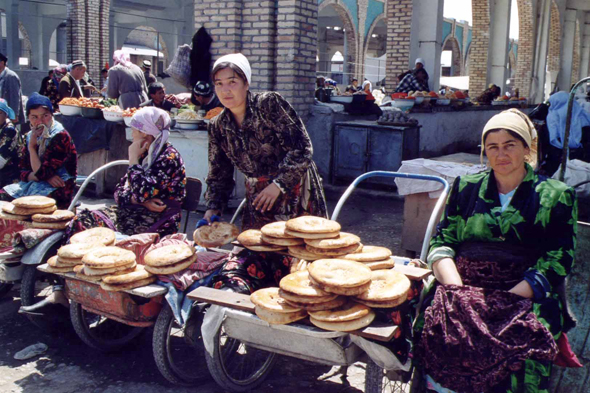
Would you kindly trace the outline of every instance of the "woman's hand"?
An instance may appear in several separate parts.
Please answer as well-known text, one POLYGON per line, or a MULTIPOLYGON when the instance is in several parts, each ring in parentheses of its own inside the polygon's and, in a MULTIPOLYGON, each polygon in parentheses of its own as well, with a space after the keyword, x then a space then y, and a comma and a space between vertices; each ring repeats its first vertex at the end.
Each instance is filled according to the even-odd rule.
POLYGON ((203 218, 203 219, 207 221, 208 224, 211 224, 212 221, 211 220, 213 216, 218 216, 220 215, 220 211, 212 209, 208 209, 210 210, 207 210, 203 218))
POLYGON ((528 298, 531 299, 534 297, 534 293, 530 285, 527 281, 523 280, 507 292, 510 292, 524 298, 528 298))
POLYGON ((154 212, 160 213, 164 211, 166 209, 166 205, 165 204, 161 199, 157 198, 152 198, 140 204, 143 206, 149 210, 149 211, 154 212))
POLYGON ((59 176, 55 175, 50 178, 46 181, 53 187, 58 188, 65 187, 65 183, 59 176))
POLYGON ((143 140, 134 141, 128 148, 129 158, 130 165, 135 165, 139 164, 139 159, 148 149, 149 141, 143 140))
POLYGON ((257 196, 252 204, 255 208, 261 212, 270 211, 281 192, 281 191, 277 185, 273 183, 271 183, 257 196))

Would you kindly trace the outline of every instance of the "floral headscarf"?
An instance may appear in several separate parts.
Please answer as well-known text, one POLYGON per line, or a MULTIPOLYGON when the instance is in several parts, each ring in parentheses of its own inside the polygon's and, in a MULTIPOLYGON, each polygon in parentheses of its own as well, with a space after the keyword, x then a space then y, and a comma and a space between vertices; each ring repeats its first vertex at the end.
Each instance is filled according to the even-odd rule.
POLYGON ((113 60, 115 64, 116 65, 120 64, 128 68, 130 67, 132 63, 131 64, 129 53, 125 52, 122 50, 116 50, 113 55, 113 60))
POLYGON ((167 112, 161 109, 154 107, 145 107, 136 112, 131 119, 130 127, 155 138, 148 151, 148 154, 141 164, 144 169, 148 170, 156 159, 165 145, 169 137, 169 131, 171 123, 171 120, 167 112))

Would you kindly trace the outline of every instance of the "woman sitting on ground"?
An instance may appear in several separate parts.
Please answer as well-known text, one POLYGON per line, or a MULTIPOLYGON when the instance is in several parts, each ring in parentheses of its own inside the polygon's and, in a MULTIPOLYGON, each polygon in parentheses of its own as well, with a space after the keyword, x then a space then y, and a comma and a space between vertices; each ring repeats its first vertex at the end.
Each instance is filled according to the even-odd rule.
POLYGON ((529 118, 515 108, 494 116, 486 125, 482 134, 482 150, 489 160, 491 171, 457 178, 448 199, 445 214, 432 241, 428 261, 435 274, 436 282, 426 296, 422 314, 417 321, 417 343, 415 359, 426 376, 428 388, 438 392, 548 392, 552 363, 557 353, 556 340, 566 340, 563 331, 563 317, 565 309, 556 291, 572 268, 576 242, 577 202, 573 189, 558 181, 535 174, 530 163, 536 163, 536 131, 529 118))
POLYGON ((179 153, 168 141, 171 119, 165 111, 154 107, 145 107, 136 112, 132 118, 131 123, 133 142, 129 147, 129 166, 127 172, 116 187, 114 196, 116 205, 97 210, 84 210, 77 214, 67 230, 68 237, 77 232, 94 227, 103 226, 126 235, 145 233, 158 233, 162 236, 177 233, 181 218, 181 205, 186 195, 186 177, 184 163, 179 153))
POLYGON ((19 160, 19 155, 24 145, 23 139, 19 132, 15 127, 11 120, 15 118, 15 112, 9 107, 4 99, 0 99, 0 188, 16 182, 20 179, 19 160))
POLYGON ((37 93, 33 93, 29 98, 26 105, 26 111, 32 129, 26 136, 26 144, 20 162, 20 182, 5 186, 0 193, 0 199, 9 201, 19 197, 37 195, 50 197, 56 200, 58 208, 66 209, 73 198, 77 168, 77 156, 75 146, 71 137, 61 124, 53 118, 53 109, 50 99, 37 93))

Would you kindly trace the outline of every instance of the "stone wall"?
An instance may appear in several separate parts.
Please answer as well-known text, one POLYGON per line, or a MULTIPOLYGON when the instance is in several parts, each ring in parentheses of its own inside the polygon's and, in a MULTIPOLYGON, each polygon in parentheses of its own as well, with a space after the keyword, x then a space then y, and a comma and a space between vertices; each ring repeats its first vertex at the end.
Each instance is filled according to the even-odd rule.
POLYGON ((559 71, 560 65, 560 58, 561 36, 561 29, 559 9, 554 1, 552 1, 550 17, 549 43, 548 52, 548 60, 547 65, 548 71, 556 72, 559 71))
POLYGON ((313 93, 315 78, 318 4, 313 0, 279 0, 275 9, 275 1, 237 0, 239 1, 195 0, 195 28, 205 27, 213 38, 212 53, 214 60, 227 53, 241 52, 248 57, 252 67, 252 91, 272 90, 281 93, 295 108, 303 118, 307 115, 309 105, 313 103, 313 93))
POLYGON ((393 91, 398 83, 397 76, 403 72, 407 71, 409 68, 411 28, 412 20, 412 11, 413 7, 412 0, 388 0, 386 7, 387 34, 386 89, 388 91, 393 91))
POLYGON ((487 87, 488 58, 489 38, 489 31, 490 21, 488 0, 472 0, 472 18, 473 22, 472 33, 472 41, 469 58, 469 77, 470 75, 469 87, 470 95, 476 97, 484 91, 487 87))

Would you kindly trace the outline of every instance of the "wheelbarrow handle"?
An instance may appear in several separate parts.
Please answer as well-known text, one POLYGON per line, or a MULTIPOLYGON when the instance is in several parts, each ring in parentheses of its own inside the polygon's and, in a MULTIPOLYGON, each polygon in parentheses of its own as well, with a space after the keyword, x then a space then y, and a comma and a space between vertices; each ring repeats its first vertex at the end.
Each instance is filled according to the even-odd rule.
POLYGON ((429 243, 434 230, 439 213, 445 202, 450 189, 450 187, 447 181, 441 177, 428 175, 383 171, 372 171, 359 176, 351 183, 338 202, 331 217, 332 221, 337 219, 344 204, 347 200, 358 184, 367 179, 375 177, 403 178, 438 182, 443 185, 443 190, 435 206, 428 223, 420 255, 420 259, 425 261, 427 255, 429 243))

